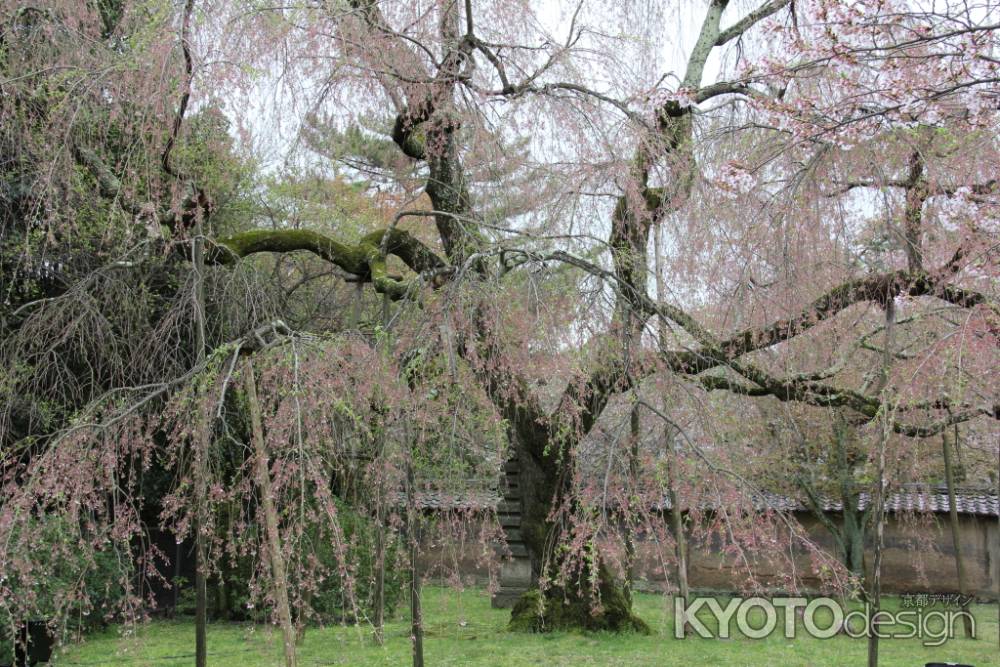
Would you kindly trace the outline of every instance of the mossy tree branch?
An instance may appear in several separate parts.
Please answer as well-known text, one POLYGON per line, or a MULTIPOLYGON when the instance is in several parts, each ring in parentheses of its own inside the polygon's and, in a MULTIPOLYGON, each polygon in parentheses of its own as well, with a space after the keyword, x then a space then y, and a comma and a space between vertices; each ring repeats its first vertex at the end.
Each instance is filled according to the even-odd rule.
POLYGON ((436 286, 450 271, 450 267, 424 244, 404 230, 392 228, 387 230, 377 230, 366 235, 356 244, 345 244, 316 231, 305 229, 261 229, 244 232, 211 242, 208 249, 207 261, 217 264, 231 264, 252 254, 270 252, 281 253, 308 251, 337 266, 360 282, 370 282, 376 291, 396 300, 404 298, 415 289, 418 278, 398 279, 389 274, 385 258, 381 252, 383 241, 388 234, 384 247, 385 253, 397 256, 414 272, 430 276, 436 286))

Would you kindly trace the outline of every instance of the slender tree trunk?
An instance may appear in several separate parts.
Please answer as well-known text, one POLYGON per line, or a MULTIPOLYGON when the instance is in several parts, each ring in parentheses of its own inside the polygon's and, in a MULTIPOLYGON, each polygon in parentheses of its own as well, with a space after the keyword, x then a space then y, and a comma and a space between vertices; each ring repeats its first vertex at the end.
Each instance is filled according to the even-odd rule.
POLYGON ((855 575, 861 583, 863 591, 866 585, 865 580, 866 574, 864 560, 865 534, 864 521, 855 513, 850 514, 853 518, 849 519, 846 512, 844 518, 845 523, 843 533, 843 538, 845 545, 845 563, 850 573, 855 575))
POLYGON ((263 432, 260 407, 256 391, 256 384, 252 364, 248 361, 245 368, 245 386, 248 398, 251 421, 252 438, 254 442, 256 483, 260 491, 268 542, 268 552, 274 584, 274 594, 279 620, 283 631, 285 662, 286 667, 296 667, 296 633, 292 618, 288 595, 288 583, 280 536, 278 515, 274 503, 266 445, 263 432))
MULTIPOLYGON (((204 536, 204 529, 207 495, 207 460, 210 435, 208 425, 203 425, 201 441, 197 444, 200 450, 194 453, 195 469, 196 516, 195 537, 196 568, 195 577, 196 601, 196 667, 207 667, 207 552, 204 536)), ((194 291, 195 328, 196 340, 196 359, 199 364, 204 361, 206 348, 204 277, 205 266, 204 259, 204 233, 202 223, 198 215, 193 243, 194 291)))
POLYGON ((675 554, 677 565, 677 578, 680 597, 684 600, 685 606, 689 605, 690 599, 688 576, 688 561, 686 535, 684 523, 683 510, 676 489, 676 467, 677 459, 674 444, 675 433, 673 427, 668 425, 665 437, 668 449, 667 460, 667 479, 668 495, 671 505, 671 525, 675 541, 675 554))
MULTIPOLYGON (((676 489, 677 461, 675 442, 676 434, 673 425, 667 424, 664 430, 664 441, 666 449, 667 473, 667 491, 671 506, 670 515, 675 544, 675 555, 677 566, 677 578, 679 593, 687 607, 690 600, 688 577, 687 546, 682 507, 676 489)), ((666 290, 662 271, 663 267, 660 225, 656 223, 653 227, 654 247, 654 269, 657 300, 665 300, 666 290)), ((663 348, 667 347, 668 323, 661 317, 658 323, 659 344, 663 348)), ((682 630, 686 630, 686 625, 682 630)))
MULTIPOLYGON (((384 645, 385 603, 385 558, 386 554, 385 533, 386 506, 387 498, 384 475, 384 471, 379 471, 379 475, 376 490, 376 525, 374 601, 374 642, 380 646, 384 645)), ((387 328, 389 319, 388 315, 389 303, 388 298, 383 294, 382 307, 382 323, 383 329, 387 328)), ((355 297, 355 313, 354 322, 357 327, 362 294, 360 282, 355 297)), ((379 446, 377 455, 380 459, 384 459, 386 451, 385 432, 379 434, 379 446)), ((387 339, 382 347, 383 353, 389 348, 387 339)), ((411 503, 408 495, 408 510, 411 503)))
MULTIPOLYGON (((373 602, 374 606, 374 642, 380 646, 384 645, 385 603, 386 533, 386 506, 387 498, 384 471, 379 471, 376 487, 375 538, 375 573, 373 602)), ((385 437, 384 432, 380 432, 378 438, 379 447, 376 455, 382 460, 385 456, 385 437)))
POLYGON ((175 558, 173 579, 171 583, 173 588, 172 593, 172 601, 171 618, 176 617, 179 600, 179 588, 178 581, 181 575, 181 560, 183 557, 183 545, 181 540, 178 539, 175 550, 175 558))
POLYGON ((375 552, 374 611, 374 639, 376 644, 380 646, 384 645, 384 614, 385 598, 384 593, 385 571, 385 515, 383 506, 385 501, 384 495, 380 492, 377 501, 376 517, 375 552))
POLYGON ((878 455, 877 473, 878 477, 873 500, 875 524, 875 537, 873 551, 873 568, 870 595, 870 616, 868 620, 869 629, 868 644, 868 667, 878 667, 878 650, 879 646, 878 625, 875 621, 880 611, 881 595, 881 573, 884 539, 884 464, 885 460, 883 447, 880 443, 878 455))
POLYGON ((407 526, 410 545, 410 597, 411 617, 412 667, 424 667, 422 614, 421 603, 421 580, 418 563, 420 531, 419 526, 419 518, 415 498, 415 481, 412 460, 409 460, 407 471, 407 526))
POLYGON ((349 329, 352 330, 357 330, 359 327, 363 295, 363 284, 359 281, 355 287, 355 288, 352 300, 352 305, 350 310, 349 329))
MULTIPOLYGON (((947 490, 949 501, 949 519, 955 556, 955 561, 959 590, 962 600, 962 611, 968 613, 967 589, 964 564, 962 555, 959 522, 956 501, 954 475, 951 456, 951 447, 946 430, 942 434, 942 446, 947 490)), ((974 638, 971 616, 962 615, 965 638, 974 638)))
MULTIPOLYGON (((640 432, 639 407, 637 402, 630 411, 630 431, 628 463, 629 475, 629 483, 637 486, 639 474, 639 446, 640 432)), ((625 560, 625 580, 624 585, 626 593, 630 596, 633 584, 633 570, 636 558, 635 527, 630 521, 628 517, 625 517, 625 547, 626 551, 625 560)))
POLYGON ((875 532, 872 581, 871 585, 868 648, 868 667, 878 667, 879 630, 876 621, 880 611, 881 595, 881 574, 884 540, 884 516, 886 461, 886 453, 889 437, 892 431, 892 420, 889 402, 889 378, 893 356, 893 339, 895 315, 895 306, 893 296, 888 294, 885 309, 885 335, 883 356, 880 374, 880 390, 882 419, 878 445, 876 468, 876 482, 873 503, 873 510, 875 522, 875 532))
POLYGON ((840 532, 844 553, 844 563, 850 573, 856 577, 861 587, 862 595, 867 598, 867 587, 865 561, 865 537, 867 517, 860 509, 860 499, 854 480, 854 471, 849 461, 848 449, 853 440, 853 432, 840 409, 835 414, 833 443, 841 505, 842 526, 840 532))
MULTIPOLYGON (((196 667, 206 667, 207 663, 207 584, 204 570, 206 566, 206 556, 202 539, 199 536, 196 540, 196 571, 195 578, 196 600, 196 667)), ((199 520, 197 528, 200 534, 201 524, 199 520)))

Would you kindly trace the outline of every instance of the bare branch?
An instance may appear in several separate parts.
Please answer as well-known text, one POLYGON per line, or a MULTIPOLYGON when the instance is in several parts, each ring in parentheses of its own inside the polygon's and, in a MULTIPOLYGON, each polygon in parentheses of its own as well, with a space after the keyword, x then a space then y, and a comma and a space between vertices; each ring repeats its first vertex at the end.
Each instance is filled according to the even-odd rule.
POLYGON ((762 20, 776 13, 791 3, 791 0, 771 0, 748 14, 742 19, 733 25, 719 33, 714 43, 715 46, 721 46, 734 39, 741 36, 750 28, 762 20))

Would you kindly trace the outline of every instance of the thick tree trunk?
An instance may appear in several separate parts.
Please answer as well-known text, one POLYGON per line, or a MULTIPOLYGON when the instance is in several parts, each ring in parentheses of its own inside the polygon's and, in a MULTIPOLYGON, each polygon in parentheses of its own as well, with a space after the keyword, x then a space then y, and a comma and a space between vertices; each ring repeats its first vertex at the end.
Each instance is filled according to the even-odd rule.
MULTIPOLYGON (((582 388, 568 387, 559 406, 546 424, 527 425, 522 415, 515 419, 519 458, 521 462, 522 532, 529 555, 541 564, 535 580, 547 581, 546 574, 560 570, 558 549, 562 538, 560 524, 552 518, 553 508, 562 511, 573 505, 574 491, 572 487, 576 465, 574 447, 594 426, 612 393, 633 386, 632 350, 638 348, 645 319, 634 301, 644 294, 648 273, 647 247, 654 213, 660 203, 658 195, 647 189, 643 182, 643 197, 637 203, 624 196, 620 197, 613 215, 610 243, 616 278, 631 288, 617 296, 610 338, 615 351, 599 361, 599 367, 582 388)), ((528 591, 513 608, 510 627, 516 630, 542 631, 573 628, 591 630, 650 632, 648 626, 631 612, 631 593, 626 582, 618 581, 602 562, 597 552, 589 559, 591 572, 578 573, 580 583, 528 591)))
MULTIPOLYGON (((509 628, 516 631, 543 632, 565 629, 581 629, 593 631, 632 631, 648 633, 649 627, 631 612, 631 598, 623 582, 616 581, 612 573, 600 562, 598 553, 593 555, 598 578, 597 597, 575 586, 564 588, 549 586, 543 593, 537 585, 545 572, 559 567, 553 559, 552 550, 560 541, 559 527, 550 520, 553 509, 561 504, 569 491, 568 473, 573 467, 572 457, 566 457, 558 467, 547 461, 539 461, 527 448, 519 447, 520 481, 522 492, 522 536, 532 562, 533 576, 536 586, 523 595, 513 608, 509 628), (599 613, 593 613, 599 607, 599 613)), ((585 575, 583 589, 590 587, 585 575)))
MULTIPOLYGON (((650 633, 650 628, 645 622, 632 613, 631 600, 622 582, 616 581, 613 576, 594 554, 598 570, 596 574, 598 582, 596 594, 573 585, 567 588, 553 586, 542 591, 537 588, 527 591, 513 607, 509 628, 514 631, 529 632, 547 632, 559 630, 573 630, 650 633)), ((584 582, 583 586, 589 590, 591 584, 584 582)))
MULTIPOLYGON (((533 578, 538 581, 549 553, 561 537, 549 519, 551 511, 568 492, 563 483, 572 478, 573 464, 569 440, 585 435, 599 416, 614 385, 621 382, 624 365, 621 354, 596 376, 596 388, 589 381, 581 394, 564 398, 571 403, 564 414, 584 414, 576 425, 557 418, 555 425, 534 405, 525 407, 509 392, 510 377, 501 377, 488 370, 482 371, 487 391, 511 422, 521 470, 519 487, 522 494, 521 533, 532 564, 533 578)), ((425 188, 434 208, 437 228, 451 267, 465 267, 468 260, 487 245, 475 224, 468 224, 467 218, 475 218, 466 178, 456 142, 457 117, 452 111, 460 67, 465 55, 457 26, 457 4, 445 9, 440 28, 447 47, 437 74, 439 83, 427 95, 406 95, 406 109, 398 112, 392 138, 405 155, 428 164, 429 176, 425 188)), ((553 628, 556 614, 565 621, 564 627, 592 627, 597 624, 614 629, 644 625, 632 616, 628 598, 603 567, 598 566, 602 593, 600 602, 606 612, 595 616, 590 613, 593 605, 573 605, 574 614, 559 615, 559 610, 576 596, 570 590, 559 596, 550 588, 545 596, 551 602, 538 617, 539 623, 527 623, 534 629, 553 628)), ((611 241, 617 276, 634 287, 644 285, 650 217, 647 209, 659 207, 659 199, 644 192, 641 215, 634 215, 623 196, 614 217, 611 241)), ((641 333, 641 322, 633 321, 632 304, 616 303, 616 333, 632 328, 641 333)), ((381 33, 381 16, 376 8, 365 15, 372 31, 381 33)), ((482 323, 478 338, 492 350, 490 318, 482 323)), ((486 267, 481 261, 472 263, 472 276, 485 276, 486 267)), ((518 604, 515 608, 512 625, 525 625, 518 622, 518 604)))

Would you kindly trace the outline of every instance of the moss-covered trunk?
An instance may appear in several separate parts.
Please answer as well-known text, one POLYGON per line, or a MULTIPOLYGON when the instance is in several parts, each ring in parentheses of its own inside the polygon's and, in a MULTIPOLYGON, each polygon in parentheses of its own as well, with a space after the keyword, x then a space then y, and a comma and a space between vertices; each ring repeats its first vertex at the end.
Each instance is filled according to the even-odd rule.
POLYGON ((520 598, 513 608, 509 628, 514 631, 529 632, 546 632, 558 630, 574 630, 651 633, 649 626, 631 611, 631 597, 622 582, 616 580, 602 564, 598 564, 598 583, 596 595, 590 593, 589 585, 582 591, 576 586, 566 588, 552 587, 542 591, 537 588, 531 589, 520 598))
POLYGON ((649 633, 649 626, 631 612, 631 597, 624 581, 618 580, 600 560, 599 553, 592 554, 597 572, 596 595, 592 593, 589 574, 583 573, 581 586, 556 587, 551 586, 542 591, 538 585, 546 568, 550 573, 559 568, 558 555, 552 556, 552 550, 561 542, 558 528, 550 519, 553 508, 562 503, 569 491, 569 474, 574 464, 572 457, 567 457, 557 466, 551 460, 537 458, 528 447, 518 444, 517 451, 520 464, 520 482, 522 510, 521 534, 531 562, 534 585, 514 606, 509 626, 511 630, 537 632, 572 629, 581 629, 591 631, 636 632, 649 633))

